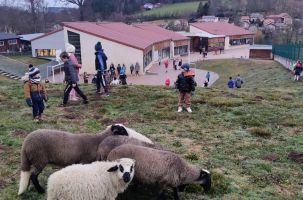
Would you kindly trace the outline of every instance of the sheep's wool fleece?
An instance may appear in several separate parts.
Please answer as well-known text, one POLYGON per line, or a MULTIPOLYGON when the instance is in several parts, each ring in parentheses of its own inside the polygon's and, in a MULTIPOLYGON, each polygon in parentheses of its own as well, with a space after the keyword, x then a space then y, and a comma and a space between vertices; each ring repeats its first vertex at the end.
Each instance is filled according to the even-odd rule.
POLYGON ((119 179, 116 173, 107 172, 107 170, 117 164, 117 162, 95 162, 93 163, 84 165, 80 164, 72 165, 65 168, 52 174, 48 179, 47 200, 105 200, 109 199, 113 200, 117 197, 118 193, 122 192, 127 188, 128 184, 123 182, 123 180, 117 180, 119 179))
POLYGON ((118 125, 123 126, 126 130, 129 135, 129 137, 132 137, 145 142, 153 144, 153 142, 148 138, 140 133, 139 133, 132 129, 127 127, 122 124, 115 124, 118 125))

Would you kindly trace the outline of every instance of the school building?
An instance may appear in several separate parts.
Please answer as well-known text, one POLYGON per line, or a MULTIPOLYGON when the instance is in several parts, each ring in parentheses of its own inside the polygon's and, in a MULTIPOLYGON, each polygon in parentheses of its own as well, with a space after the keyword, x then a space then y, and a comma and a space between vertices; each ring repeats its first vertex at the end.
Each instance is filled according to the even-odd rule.
POLYGON ((201 50, 210 51, 214 51, 228 49, 239 48, 253 44, 254 40, 254 34, 242 28, 226 22, 219 21, 217 22, 203 22, 191 23, 189 33, 183 34, 191 38, 191 51, 196 52, 201 50))
POLYGON ((86 72, 90 74, 95 73, 95 51, 94 47, 97 42, 100 41, 103 47, 104 51, 108 58, 108 67, 112 63, 116 66, 119 64, 125 64, 127 69, 126 73, 130 74, 129 66, 138 62, 141 67, 140 72, 142 74, 150 67, 153 62, 179 54, 186 54, 189 49, 189 39, 177 33, 160 28, 155 25, 141 24, 128 25, 120 22, 63 22, 63 28, 36 38, 32 40, 32 51, 33 57, 44 57, 56 59, 61 52, 65 50, 65 43, 72 43, 76 48, 76 55, 82 66, 80 73, 86 72))

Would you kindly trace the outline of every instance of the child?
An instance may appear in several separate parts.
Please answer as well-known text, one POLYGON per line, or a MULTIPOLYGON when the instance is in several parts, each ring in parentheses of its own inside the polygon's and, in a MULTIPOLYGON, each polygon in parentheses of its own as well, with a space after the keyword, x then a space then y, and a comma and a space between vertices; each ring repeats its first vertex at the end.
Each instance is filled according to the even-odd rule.
POLYGON ((85 85, 86 84, 88 84, 88 77, 87 72, 84 72, 83 77, 85 85))
POLYGON ((232 77, 229 77, 229 79, 227 83, 228 88, 233 89, 234 87, 234 80, 233 82, 232 77))
POLYGON ((303 70, 303 66, 300 60, 298 60, 294 66, 294 75, 295 73, 294 79, 295 81, 299 81, 300 75, 303 70))
POLYGON ((208 82, 207 79, 204 83, 204 87, 208 87, 208 82))
POLYGON ((186 106, 186 110, 190 113, 192 113, 191 107, 190 109, 191 103, 190 99, 191 97, 191 93, 195 91, 196 81, 195 83, 194 77, 194 73, 190 70, 189 69, 190 65, 187 63, 185 63, 180 67, 184 70, 178 76, 176 83, 176 87, 179 91, 179 95, 178 112, 182 112, 182 110, 183 102, 185 101, 186 106))
POLYGON ((167 86, 170 86, 170 79, 168 77, 165 82, 166 87, 167 86))
POLYGON ((24 85, 24 95, 26 99, 26 102, 28 106, 32 107, 33 119, 36 122, 42 121, 42 114, 45 108, 43 100, 45 101, 49 100, 47 98, 47 94, 44 86, 41 82, 40 77, 40 72, 38 68, 32 68, 28 74, 27 76, 27 74, 23 77, 24 85))
POLYGON ((64 92, 63 103, 58 106, 60 106, 65 107, 67 103, 69 95, 72 89, 73 89, 82 97, 84 105, 85 104, 89 103, 88 102, 87 98, 83 93, 78 86, 77 81, 78 83, 78 78, 76 70, 73 63, 69 60, 69 56, 67 52, 62 52, 60 55, 61 60, 64 62, 64 69, 66 86, 64 92))

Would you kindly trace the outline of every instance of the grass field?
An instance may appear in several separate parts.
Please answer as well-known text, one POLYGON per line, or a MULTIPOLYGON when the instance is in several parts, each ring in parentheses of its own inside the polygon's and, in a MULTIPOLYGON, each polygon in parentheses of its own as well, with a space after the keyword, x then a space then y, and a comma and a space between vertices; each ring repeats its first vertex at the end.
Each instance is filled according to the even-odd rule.
POLYGON ((22 62, 26 64, 32 64, 36 66, 37 65, 39 65, 44 64, 49 62, 49 61, 44 59, 34 58, 28 55, 16 55, 14 56, 8 56, 9 58, 22 62))
POLYGON ((197 11, 198 7, 198 6, 201 1, 197 1, 195 2, 191 2, 179 3, 163 5, 162 7, 153 9, 152 10, 144 11, 138 15, 149 16, 166 16, 171 15, 188 14, 193 13, 197 11))
MULTIPOLYGON (((228 200, 233 199, 303 199, 303 147, 303 122, 303 81, 297 82, 292 82, 292 75, 277 63, 269 61, 231 60, 201 62, 196 66, 219 73, 220 78, 212 88, 198 88, 192 99, 193 114, 176 112, 177 106, 177 94, 173 88, 161 87, 133 86, 121 86, 112 88, 110 97, 95 96, 93 85, 81 86, 90 99, 88 106, 73 102, 66 108, 57 107, 62 98, 63 84, 46 85, 50 98, 45 113, 46 122, 38 124, 33 123, 31 117, 31 109, 26 107, 22 94, 22 83, 0 78, 0 199, 7 200, 21 199, 26 200, 36 199, 40 200, 45 199, 45 195, 39 195, 31 184, 28 191, 21 198, 17 197, 20 161, 19 151, 25 136, 30 132, 39 128, 47 128, 58 129, 77 133, 84 132, 93 134, 103 130, 112 123, 123 123, 139 132, 143 133, 155 141, 180 155, 192 163, 211 171, 213 182, 213 188, 209 194, 204 194, 198 186, 187 187, 185 192, 180 194, 181 200, 224 199, 228 200), (237 75, 239 72, 245 80, 244 87, 237 90, 227 90, 225 85, 228 77, 237 75)), ((155 195, 150 188, 143 188, 127 193, 119 199, 144 200, 154 199, 155 195)), ((47 178, 56 168, 49 166, 40 177, 41 184, 46 187, 47 178)), ((172 191, 167 190, 168 199, 172 199, 172 191)))

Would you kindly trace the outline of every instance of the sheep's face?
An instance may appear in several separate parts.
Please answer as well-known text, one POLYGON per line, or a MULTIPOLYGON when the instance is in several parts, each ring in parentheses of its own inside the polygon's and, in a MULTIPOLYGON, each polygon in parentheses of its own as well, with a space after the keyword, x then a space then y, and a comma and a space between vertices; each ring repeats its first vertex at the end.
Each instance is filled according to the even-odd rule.
POLYGON ((123 180, 125 184, 131 182, 134 176, 134 174, 135 160, 127 158, 122 158, 118 160, 116 160, 117 164, 109 169, 108 172, 113 172, 117 173, 119 180, 123 180))
POLYGON ((203 168, 200 172, 200 175, 197 181, 204 189, 205 192, 208 192, 211 188, 211 176, 209 171, 207 170, 203 170, 203 168))
POLYGON ((111 126, 111 130, 113 133, 113 135, 121 135, 128 136, 128 133, 124 126, 121 124, 115 124, 111 126))

